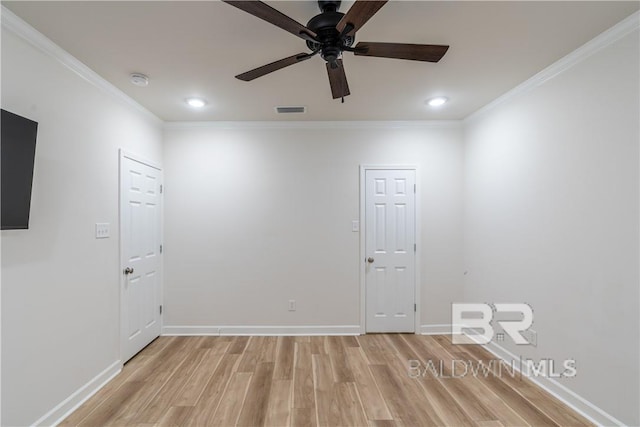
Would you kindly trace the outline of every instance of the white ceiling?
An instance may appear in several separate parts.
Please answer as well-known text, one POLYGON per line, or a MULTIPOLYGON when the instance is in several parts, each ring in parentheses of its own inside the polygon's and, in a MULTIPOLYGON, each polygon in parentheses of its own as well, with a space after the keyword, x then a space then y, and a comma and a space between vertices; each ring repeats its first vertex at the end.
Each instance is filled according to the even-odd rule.
MULTIPOLYGON (((439 120, 464 118, 636 11, 640 5, 638 1, 567 2, 545 1, 526 2, 514 1, 483 2, 439 1, 389 1, 357 34, 356 41, 379 41, 428 44, 447 44, 452 47, 438 64, 357 56, 345 53, 344 63, 351 91, 344 104, 332 99, 325 67, 321 58, 317 57, 249 82, 238 81, 234 76, 267 63, 308 50, 302 39, 219 1, 185 1, 39 2, 2 2, 2 4, 162 119, 169 121, 232 120, 439 120), (309 112, 299 115, 277 115, 273 108, 278 105, 305 105, 309 112), (188 96, 203 96, 210 103, 201 111, 193 111, 183 101, 188 96), (452 101, 436 110, 423 105, 426 99, 437 95, 446 95, 452 101), (144 88, 134 86, 128 81, 131 72, 146 73, 152 82, 144 88)), ((319 11, 316 1, 268 1, 270 5, 304 24, 319 11)), ((352 3, 344 1, 340 10, 345 13, 352 3)))

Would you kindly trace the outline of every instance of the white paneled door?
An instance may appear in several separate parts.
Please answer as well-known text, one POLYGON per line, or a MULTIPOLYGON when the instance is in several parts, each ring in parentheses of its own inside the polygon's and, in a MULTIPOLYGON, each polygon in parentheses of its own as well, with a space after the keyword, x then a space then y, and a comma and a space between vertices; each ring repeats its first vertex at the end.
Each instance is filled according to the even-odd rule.
POLYGON ((415 327, 415 217, 415 170, 404 170, 366 169, 365 176, 365 276, 366 332, 415 332, 415 327))
POLYGON ((125 362, 160 335, 161 329, 161 199, 161 169, 137 160, 128 154, 120 154, 121 255, 122 275, 121 286, 121 317, 122 361, 125 362))

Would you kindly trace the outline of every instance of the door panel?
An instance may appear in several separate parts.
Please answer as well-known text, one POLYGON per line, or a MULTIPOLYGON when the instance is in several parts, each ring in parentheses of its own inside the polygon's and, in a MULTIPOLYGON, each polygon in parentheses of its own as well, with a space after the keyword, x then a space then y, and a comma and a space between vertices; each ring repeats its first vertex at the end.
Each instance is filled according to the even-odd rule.
POLYGON ((125 362, 143 348, 160 334, 160 276, 161 263, 160 259, 161 213, 160 170, 126 156, 121 156, 121 236, 123 273, 126 268, 133 269, 131 273, 125 274, 122 286, 122 357, 125 362))
POLYGON ((415 207, 415 170, 365 170, 365 229, 366 267, 365 272, 366 332, 411 332, 415 331, 415 207))

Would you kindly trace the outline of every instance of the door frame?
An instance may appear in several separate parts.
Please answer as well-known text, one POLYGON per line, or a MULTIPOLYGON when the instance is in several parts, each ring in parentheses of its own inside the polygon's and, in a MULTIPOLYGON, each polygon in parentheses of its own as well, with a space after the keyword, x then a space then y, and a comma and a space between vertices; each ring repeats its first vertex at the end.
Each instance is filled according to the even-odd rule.
MULTIPOLYGON (((119 320, 119 357, 122 365, 126 362, 124 359, 124 342, 126 338, 126 328, 124 318, 126 300, 123 291, 127 277, 122 273, 127 264, 124 258, 123 227, 124 207, 122 201, 123 196, 122 191, 122 180, 123 162, 125 158, 138 162, 158 170, 160 178, 161 185, 164 185, 163 170, 160 165, 143 157, 120 148, 119 150, 118 169, 118 204, 119 208, 118 221, 119 255, 119 312, 118 316, 119 320)), ((163 305, 163 290, 164 286, 163 279, 163 258, 161 252, 160 256, 159 277, 159 303, 163 305)), ((164 241, 163 230, 164 232, 163 191, 160 200, 160 242, 164 241)), ((160 334, 162 334, 163 322, 164 315, 160 315, 160 334)))
POLYGON ((359 209, 360 237, 360 255, 359 259, 360 267, 360 334, 366 334, 366 264, 365 260, 366 254, 366 171, 371 170, 409 170, 414 171, 416 184, 415 203, 415 241, 416 245, 415 258, 414 295, 416 307, 414 319, 414 333, 419 335, 420 329, 421 308, 420 297, 420 263, 419 261, 422 247, 421 243, 420 222, 420 193, 417 189, 417 186, 420 182, 419 165, 379 165, 375 164, 371 165, 360 165, 360 204, 359 209))

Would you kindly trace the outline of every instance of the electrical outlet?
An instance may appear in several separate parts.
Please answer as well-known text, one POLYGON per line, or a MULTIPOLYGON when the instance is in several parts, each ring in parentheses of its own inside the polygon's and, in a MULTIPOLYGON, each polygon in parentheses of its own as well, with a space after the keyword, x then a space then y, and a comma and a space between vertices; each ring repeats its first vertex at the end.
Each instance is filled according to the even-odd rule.
POLYGON ((95 226, 95 237, 96 239, 100 239, 109 238, 110 236, 110 224, 108 223, 96 223, 95 226))
POLYGON ((359 232, 360 230, 359 221, 357 220, 353 220, 352 223, 352 232, 359 232))
POLYGON ((296 301, 292 299, 288 301, 288 310, 291 311, 296 311, 296 301))

